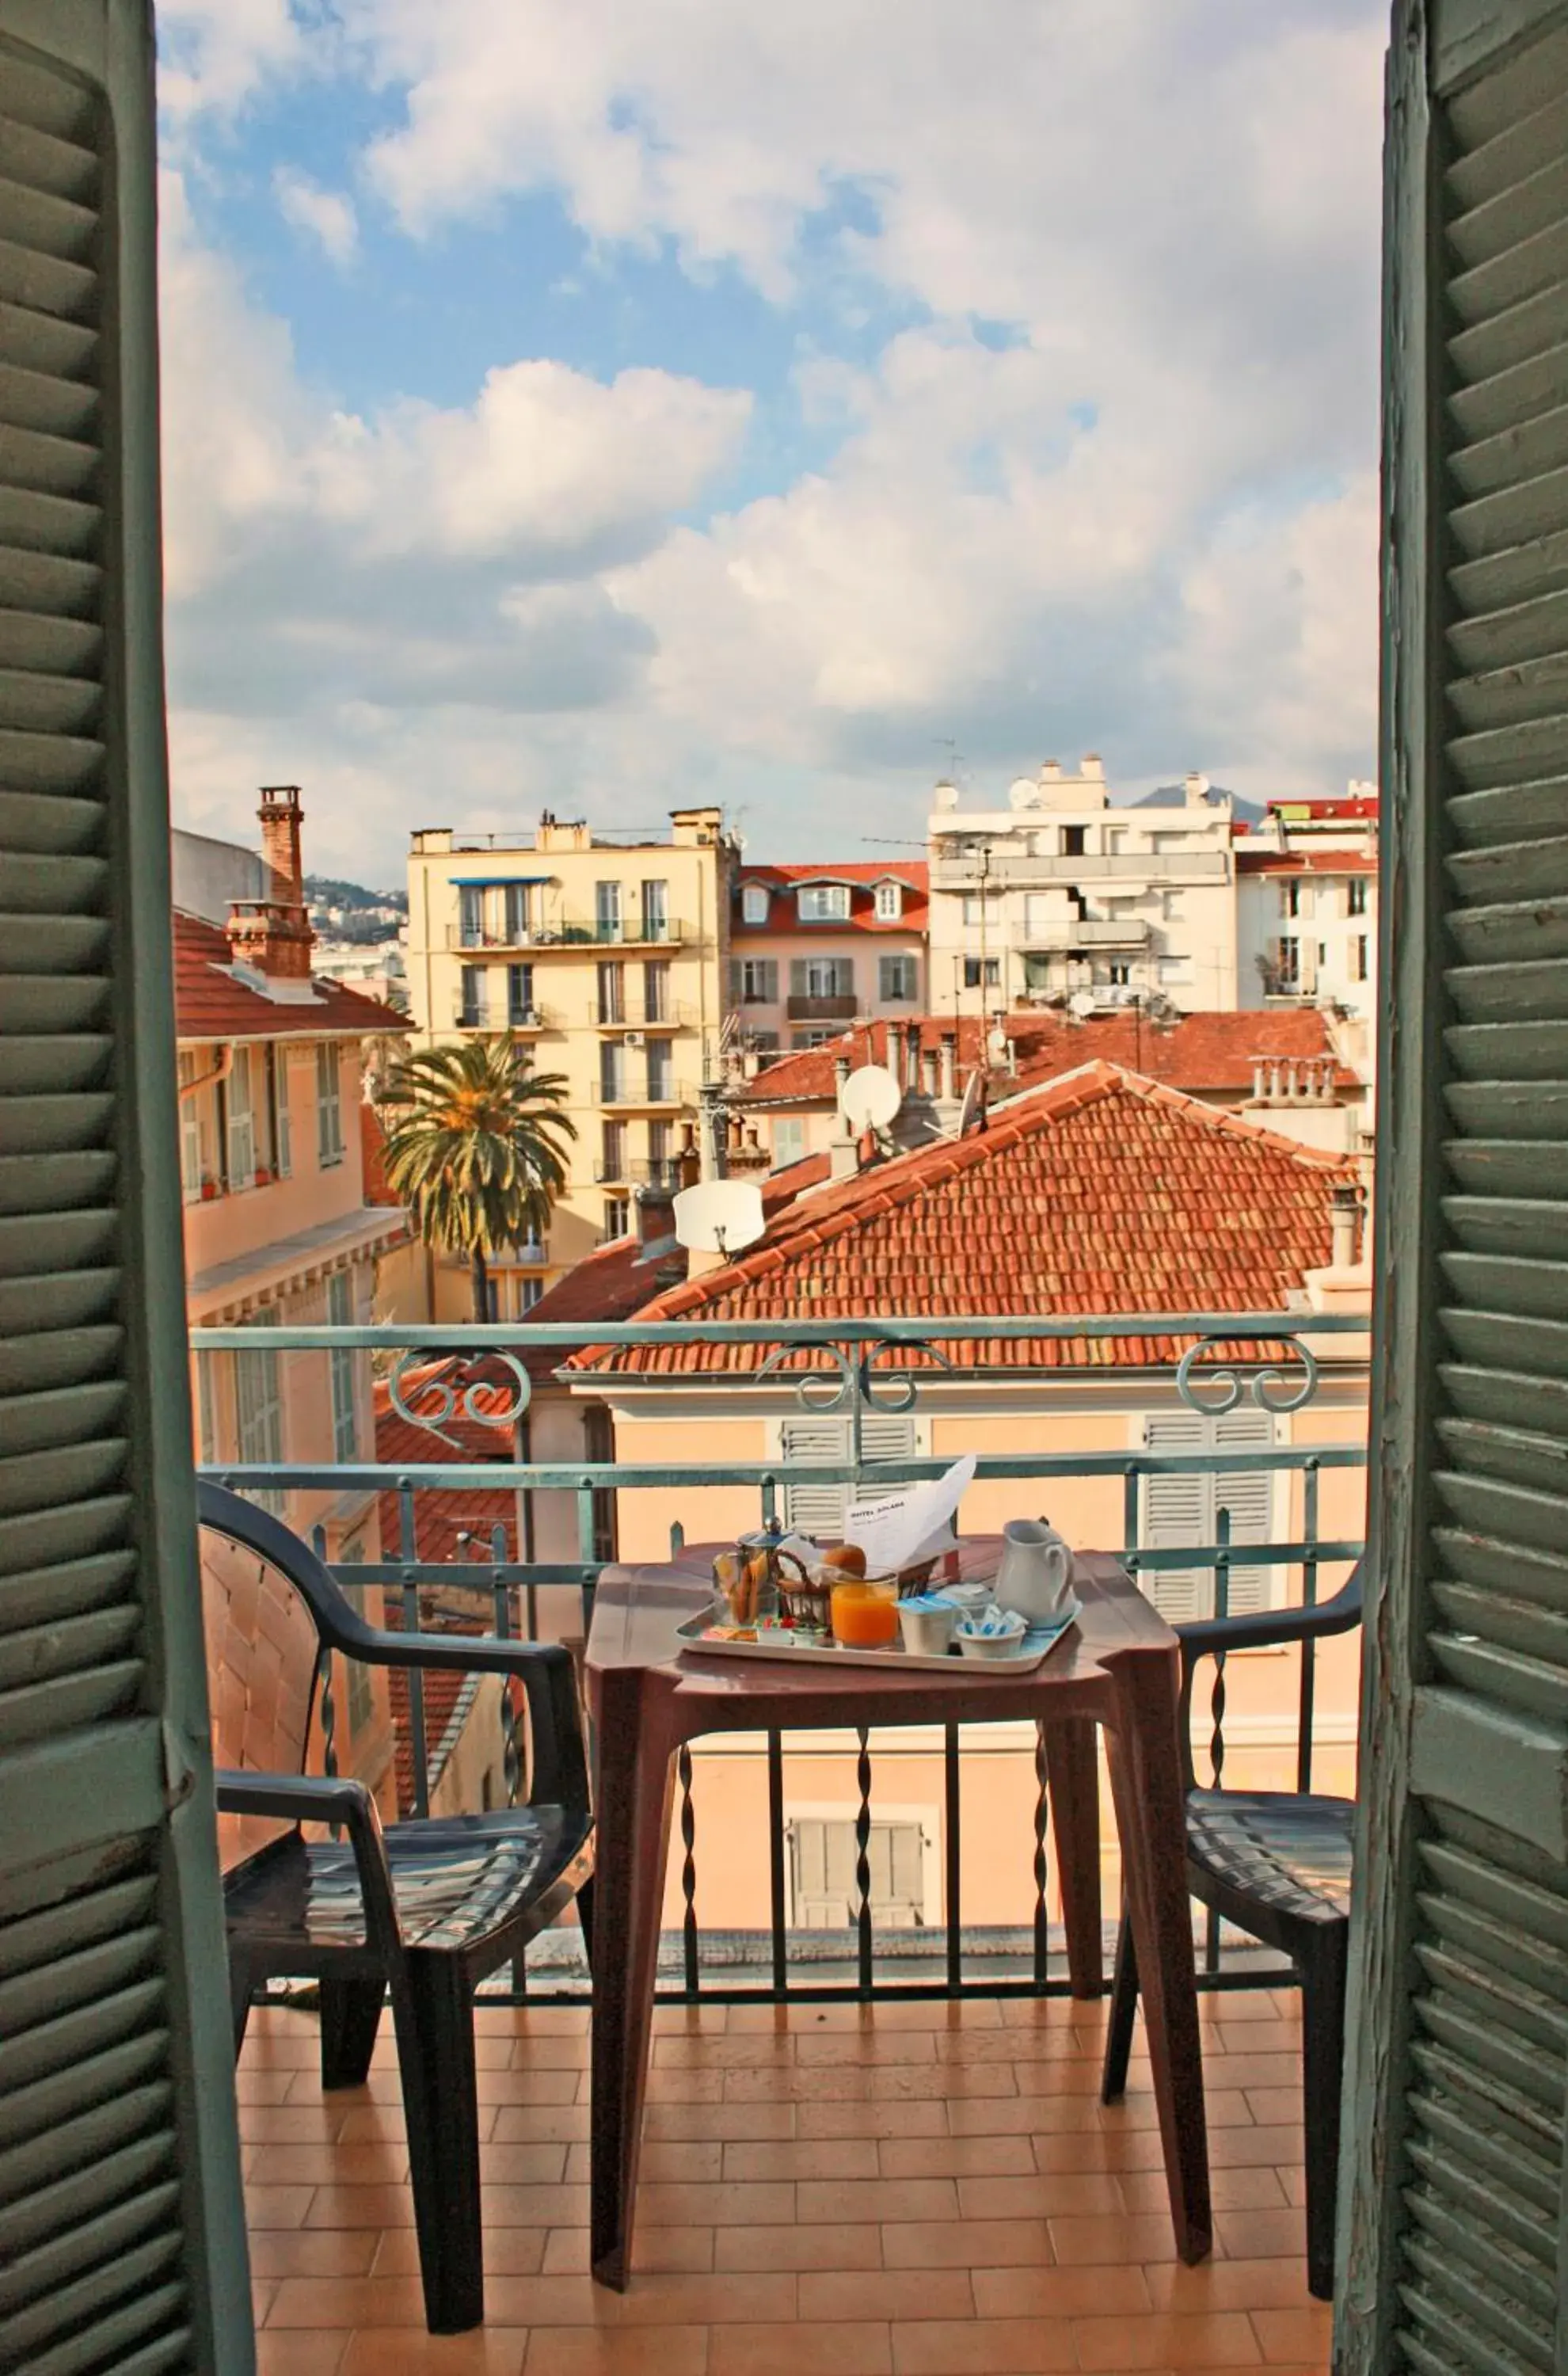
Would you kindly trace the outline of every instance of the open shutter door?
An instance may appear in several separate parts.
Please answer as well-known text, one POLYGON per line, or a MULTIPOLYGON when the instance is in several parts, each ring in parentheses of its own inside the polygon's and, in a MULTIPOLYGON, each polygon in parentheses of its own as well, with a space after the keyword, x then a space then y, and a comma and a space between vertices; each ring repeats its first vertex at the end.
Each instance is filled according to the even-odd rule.
MULTIPOLYGON (((1271 1538, 1274 1471, 1258 1467, 1219 1472, 1213 1479, 1216 1541, 1219 1509, 1229 1512, 1231 1545, 1266 1542, 1271 1538)), ((1272 1414, 1255 1408, 1240 1407, 1213 1419, 1213 1441, 1216 1451, 1233 1448, 1262 1452, 1274 1446, 1276 1431, 1272 1414)), ((1277 1569, 1232 1561, 1229 1577, 1228 1614, 1253 1614, 1272 1605, 1277 1569)))
POLYGON ((160 643, 150 12, 141 0, 0 0, 0 2368, 55 2376, 249 2370, 254 2360, 238 2168, 196 1556, 177 1153, 160 643))
POLYGON ((1379 1184, 1379 1348, 1352 1985, 1342 2176, 1336 2368, 1346 2376, 1404 2369, 1557 2376, 1568 2365, 1564 2125, 1568 2088, 1568 7, 1558 0, 1400 0, 1390 83, 1384 599, 1385 913, 1379 1184))
MULTIPOLYGON (((1205 1475, 1161 1472, 1144 1479, 1141 1541, 1155 1550, 1197 1549, 1213 1541, 1211 1479, 1205 1475)), ((1141 1587, 1170 1623, 1188 1622, 1212 1613, 1214 1580, 1213 1569, 1149 1567, 1140 1572, 1141 1587)), ((1209 1448, 1207 1420, 1194 1412, 1153 1414, 1145 1421, 1145 1442, 1148 1450, 1163 1454, 1200 1453, 1209 1448)))
MULTIPOLYGON (((841 1540, 848 1501, 847 1485, 826 1479, 819 1481, 799 1480, 785 1484, 783 1515, 787 1529, 802 1531, 824 1541, 841 1540)), ((780 1454, 783 1464, 847 1463, 849 1456, 849 1421, 837 1418, 793 1417, 783 1420, 780 1431, 780 1454)))

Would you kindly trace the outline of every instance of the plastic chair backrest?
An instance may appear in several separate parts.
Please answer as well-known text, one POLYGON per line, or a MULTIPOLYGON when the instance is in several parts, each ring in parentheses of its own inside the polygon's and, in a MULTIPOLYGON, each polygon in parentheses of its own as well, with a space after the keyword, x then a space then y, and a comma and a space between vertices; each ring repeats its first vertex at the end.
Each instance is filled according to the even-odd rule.
MULTIPOLYGON (((207 1526, 198 1532, 214 1762, 219 1767, 297 1776, 308 1768, 320 1643, 313 1615, 298 1590, 271 1562, 207 1526)), ((282 1820, 222 1815, 219 1820, 220 1861, 226 1871, 293 1827, 282 1820)))

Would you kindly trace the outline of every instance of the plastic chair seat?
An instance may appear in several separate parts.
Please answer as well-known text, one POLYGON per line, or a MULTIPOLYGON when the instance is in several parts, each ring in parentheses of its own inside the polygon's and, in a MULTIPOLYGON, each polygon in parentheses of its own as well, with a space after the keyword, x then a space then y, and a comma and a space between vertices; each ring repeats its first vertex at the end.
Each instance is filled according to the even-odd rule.
MULTIPOLYGON (((472 1955, 509 1923, 518 1908, 546 1894, 579 1854, 587 1835, 556 1806, 538 1805, 486 1814, 407 1821, 388 1828, 384 1837, 399 1923, 407 1947, 472 1955)), ((297 1833, 272 1845, 229 1877, 225 1894, 229 1930, 248 1948, 340 1951, 361 1945, 366 1938, 362 1897, 354 1851, 348 1842, 303 1838, 297 1833)))
POLYGON ((1355 1808, 1352 1801, 1319 1795, 1194 1790, 1186 1800, 1189 1861, 1218 1883, 1288 1921, 1318 1925, 1348 1919, 1355 1808))

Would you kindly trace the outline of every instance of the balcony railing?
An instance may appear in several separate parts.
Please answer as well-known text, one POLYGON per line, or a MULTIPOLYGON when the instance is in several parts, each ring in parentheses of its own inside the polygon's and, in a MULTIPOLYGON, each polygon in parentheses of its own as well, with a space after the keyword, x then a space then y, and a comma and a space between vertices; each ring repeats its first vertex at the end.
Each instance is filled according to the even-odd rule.
POLYGON ((589 1099, 593 1107, 605 1109, 696 1108, 697 1091, 693 1083, 658 1077, 652 1078, 629 1076, 620 1081, 598 1080, 590 1086, 589 1099))
POLYGON ((493 1007, 467 1001, 458 1003, 455 1011, 455 1028, 479 1031, 505 1030, 522 1033, 545 1031, 559 1028, 552 1010, 536 1004, 521 1006, 493 1007))
POLYGON ((992 849, 987 861, 978 854, 937 857, 931 863, 932 890, 978 890, 983 883, 994 891, 1059 882, 1082 882, 1111 879, 1222 884, 1229 880, 1229 857, 1221 850, 1172 849, 1143 852, 1038 856, 992 849))
POLYGON ((504 927, 449 924, 446 933, 446 947, 453 952, 504 952, 515 949, 539 950, 578 949, 599 945, 666 947, 680 945, 690 937, 690 927, 681 920, 644 918, 639 912, 615 921, 553 916, 509 929, 504 927))
POLYGON ((680 1158, 675 1157, 655 1158, 610 1158, 601 1154, 594 1159, 594 1180, 599 1183, 646 1185, 675 1191, 681 1187, 680 1158))
POLYGON ((1104 948, 1139 950, 1146 947, 1152 938, 1152 924, 1143 920, 1113 920, 1054 919, 1042 926, 1027 925, 1017 936, 1018 945, 1026 952, 1063 952, 1104 948))
POLYGON ((594 1028, 606 1030, 652 1030, 661 1032, 694 1028, 696 1019, 695 1010, 689 1002, 664 1000, 652 1006, 634 999, 624 998, 618 1001, 593 1001, 588 1009, 588 1019, 594 1028))
MULTIPOLYGON (((1243 1408, 1281 1414, 1303 1408, 1336 1357, 1363 1381, 1368 1322, 1359 1315, 1209 1313, 972 1319, 833 1319, 757 1322, 268 1329, 267 1350, 288 1356, 345 1348, 389 1361, 385 1386, 396 1413, 430 1431, 428 1463, 209 1463, 202 1473, 250 1492, 391 1496, 403 1549, 416 1544, 415 1515, 453 1493, 516 1491, 520 1542, 532 1547, 537 1522, 566 1523, 555 1557, 512 1559, 500 1528, 479 1558, 457 1562, 395 1556, 338 1567, 342 1584, 399 1595, 406 1626, 419 1622, 421 1592, 439 1587, 505 1637, 540 1637, 547 1596, 555 1595, 554 1636, 585 1633, 616 1522, 647 1492, 706 1527, 698 1494, 724 1488, 722 1515, 710 1531, 730 1533, 745 1500, 755 1522, 785 1515, 791 1488, 844 1485, 865 1491, 941 1474, 944 1457, 875 1458, 867 1447, 867 1421, 950 1393, 950 1367, 968 1369, 974 1347, 1031 1337, 1071 1348, 1093 1432, 1103 1446, 1107 1350, 1119 1338, 1185 1345, 1181 1360, 1140 1369, 1153 1404, 1206 1413, 1243 1408), (726 1420, 747 1412, 838 1410, 846 1426, 844 1457, 808 1462, 692 1458, 679 1462, 507 1460, 532 1393, 522 1354, 542 1348, 562 1360, 587 1343, 603 1347, 768 1348, 767 1370, 739 1374, 682 1366, 681 1385, 723 1384, 726 1420), (445 1422, 459 1410, 494 1429, 500 1459, 455 1461, 445 1422)), ((1011 1925, 964 1923, 964 1805, 971 1756, 997 1754, 992 1729, 947 1725, 930 1745, 941 1774, 941 1920, 889 1929, 873 1921, 864 1860, 850 1925, 829 1932, 792 1926, 786 1883, 786 1762, 797 1753, 778 1732, 766 1739, 766 1821, 754 1870, 769 1874, 767 1926, 748 1932, 703 1923, 701 1851, 705 1823, 724 1814, 728 1779, 697 1745, 676 1767, 681 1925, 665 1938, 662 1971, 682 1998, 873 1996, 918 1988, 932 1995, 1066 1990, 1060 1934, 1048 1921, 1047 1776, 1039 1730, 1006 1752, 1025 1762, 1032 1812, 1016 1850, 1031 1903, 1011 1925)), ((1294 1600, 1317 1601, 1362 1547, 1358 1537, 1324 1531, 1319 1501, 1325 1479, 1367 1466, 1365 1438, 1333 1442, 1172 1452, 1137 1448, 982 1452, 977 1467, 981 1490, 1027 1485, 1020 1509, 1066 1479, 1098 1480, 1121 1504, 1099 1538, 1141 1582, 1207 1572, 1221 1614, 1237 1569, 1282 1575, 1294 1600), (1257 1476, 1288 1479, 1300 1527, 1242 1542, 1222 1504, 1207 1542, 1146 1540, 1146 1495, 1159 1479, 1257 1476)), ((530 1987, 579 1994, 587 1980, 573 1931, 551 1931, 529 1948, 530 1987)), ((1307 1645, 1294 1682, 1300 1734, 1297 1788, 1313 1785, 1316 1669, 1307 1645)), ((845 1812, 866 1835, 877 1818, 877 1762, 864 1730, 847 1743, 858 1801, 845 1812)), ((1205 1978, 1213 1986, 1255 1981, 1258 1954, 1209 1931, 1205 1978)), ((1209 1704, 1194 1727, 1215 1770, 1227 1759, 1225 1661, 1220 1661, 1209 1704)), ((194 1330, 190 1342, 202 1359, 257 1348, 254 1329, 194 1330)), ((416 1692, 411 1719, 416 1811, 430 1805, 430 1749, 416 1692)), ((516 1713, 502 1700, 496 1757, 514 1794, 520 1760, 516 1713)), ((1061 1384, 1071 1372, 992 1371, 992 1381, 1061 1384)), ((335 1754, 332 1707, 325 1705, 328 1755, 335 1754)))
POLYGON ((853 1021, 859 1010, 855 992, 830 993, 832 994, 799 993, 791 992, 787 999, 787 1016, 792 1021, 853 1021))

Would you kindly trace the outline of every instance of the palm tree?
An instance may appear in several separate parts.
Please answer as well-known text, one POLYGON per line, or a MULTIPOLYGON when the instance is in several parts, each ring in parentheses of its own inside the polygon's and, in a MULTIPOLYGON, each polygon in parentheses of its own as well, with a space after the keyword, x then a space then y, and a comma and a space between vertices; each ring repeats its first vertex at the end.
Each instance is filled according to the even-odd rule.
POLYGON ((567 1179, 567 1146, 576 1135, 575 1124, 562 1111, 570 1087, 564 1074, 533 1072, 527 1049, 503 1033, 406 1053, 393 1062, 375 1097, 386 1135, 384 1160, 388 1185, 410 1206, 422 1237, 470 1259, 476 1320, 488 1320, 488 1256, 497 1250, 540 1239, 567 1179))

